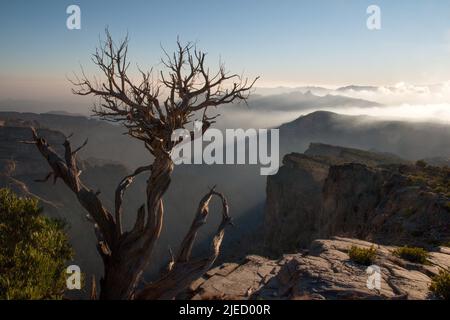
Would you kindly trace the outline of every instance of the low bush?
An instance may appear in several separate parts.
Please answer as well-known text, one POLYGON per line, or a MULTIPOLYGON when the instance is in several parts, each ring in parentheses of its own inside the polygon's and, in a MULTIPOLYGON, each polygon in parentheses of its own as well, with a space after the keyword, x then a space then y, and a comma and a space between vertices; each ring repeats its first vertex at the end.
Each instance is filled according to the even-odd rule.
POLYGON ((349 251, 348 253, 351 260, 356 263, 367 266, 372 265, 375 260, 377 252, 377 250, 373 246, 370 248, 363 248, 355 246, 352 246, 349 251))
POLYGON ((448 268, 447 270, 443 270, 439 272, 439 274, 434 277, 433 276, 432 282, 430 286, 430 291, 434 293, 437 297, 447 300, 450 300, 450 271, 448 268))
POLYGON ((419 263, 424 264, 427 262, 428 256, 428 252, 422 248, 403 246, 405 247, 398 248, 393 252, 394 254, 395 255, 401 258, 414 263, 419 263))

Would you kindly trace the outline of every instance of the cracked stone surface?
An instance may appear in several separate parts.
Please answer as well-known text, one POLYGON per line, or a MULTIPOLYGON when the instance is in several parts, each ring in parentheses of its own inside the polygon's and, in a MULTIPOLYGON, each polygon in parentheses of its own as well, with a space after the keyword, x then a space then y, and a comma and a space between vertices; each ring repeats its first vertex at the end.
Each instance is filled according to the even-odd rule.
POLYGON ((336 237, 329 240, 315 240, 308 251, 295 254, 284 255, 280 260, 271 260, 257 256, 248 256, 242 264, 228 263, 222 265, 211 270, 203 277, 194 282, 189 289, 192 299, 328 299, 435 299, 429 290, 432 277, 438 273, 440 268, 450 268, 450 248, 440 247, 430 253, 429 262, 425 265, 412 263, 396 257, 392 252, 396 247, 379 245, 369 242, 353 239, 336 237), (367 288, 368 273, 366 272, 367 266, 358 265, 349 259, 348 250, 353 246, 368 248, 374 246, 377 250, 377 256, 374 264, 381 268, 380 289, 371 289, 367 288))

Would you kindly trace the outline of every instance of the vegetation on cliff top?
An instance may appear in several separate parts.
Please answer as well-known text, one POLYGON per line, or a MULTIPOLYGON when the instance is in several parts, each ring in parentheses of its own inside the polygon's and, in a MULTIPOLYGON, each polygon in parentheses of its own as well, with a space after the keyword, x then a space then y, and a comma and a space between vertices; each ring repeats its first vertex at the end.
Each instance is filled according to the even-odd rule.
POLYGON ((403 168, 408 177, 411 184, 425 186, 429 187, 432 191, 443 195, 450 198, 450 168, 446 166, 440 167, 432 166, 428 165, 425 161, 417 161, 416 166, 408 166, 403 168))
POLYGON ((428 256, 428 252, 422 248, 403 246, 405 247, 398 248, 393 251, 393 254, 401 258, 411 262, 416 263, 424 264, 427 262, 428 256))
POLYGON ((351 260, 356 263, 367 266, 372 265, 375 260, 377 252, 376 248, 372 246, 371 248, 363 248, 355 246, 352 246, 349 251, 348 254, 351 260))
POLYGON ((447 300, 450 300, 450 270, 441 270, 438 275, 434 277, 430 286, 430 291, 434 293, 437 297, 447 300))
POLYGON ((58 220, 50 219, 42 215, 36 199, 19 197, 8 189, 0 189, 0 299, 61 299, 65 288, 65 269, 66 261, 72 258, 72 250, 69 244, 62 222, 58 220))

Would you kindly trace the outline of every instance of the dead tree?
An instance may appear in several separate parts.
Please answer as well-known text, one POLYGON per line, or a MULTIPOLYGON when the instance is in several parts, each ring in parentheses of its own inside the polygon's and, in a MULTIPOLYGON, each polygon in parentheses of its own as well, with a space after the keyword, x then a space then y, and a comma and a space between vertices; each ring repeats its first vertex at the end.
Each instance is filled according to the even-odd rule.
POLYGON ((98 242, 98 251, 104 262, 104 275, 100 282, 100 299, 173 299, 194 280, 204 274, 213 264, 219 253, 225 226, 231 222, 226 198, 212 188, 201 200, 194 220, 177 253, 170 264, 168 271, 154 282, 141 287, 142 274, 148 264, 162 228, 164 211, 162 198, 169 186, 174 168, 170 153, 178 142, 170 140, 174 130, 182 128, 190 130, 193 115, 200 115, 205 131, 214 121, 215 117, 207 117, 208 108, 240 101, 246 101, 256 80, 249 81, 235 74, 227 74, 222 64, 213 75, 205 65, 205 53, 198 50, 191 44, 183 45, 177 40, 177 49, 173 55, 168 55, 164 50, 163 69, 154 80, 152 71, 145 72, 139 69, 139 81, 133 81, 128 72, 130 64, 127 59, 128 38, 116 45, 107 31, 106 38, 93 55, 93 61, 102 73, 101 79, 89 80, 82 69, 81 76, 72 81, 74 85, 73 92, 78 95, 91 95, 97 97, 99 102, 94 106, 93 112, 103 120, 121 123, 126 129, 128 135, 141 141, 152 157, 150 165, 138 168, 119 183, 115 191, 115 211, 111 212, 101 203, 97 193, 89 188, 82 182, 76 158, 79 148, 73 150, 68 139, 64 142, 65 156, 59 156, 46 141, 33 130, 33 141, 52 169, 47 178, 61 179, 72 191, 93 220, 98 242), (209 212, 209 203, 214 195, 222 201, 222 221, 212 240, 209 257, 191 259, 191 252, 198 230, 205 222, 209 212), (125 192, 136 176, 149 171, 144 204, 139 208, 133 229, 125 231, 122 227, 123 207, 122 202, 125 192))

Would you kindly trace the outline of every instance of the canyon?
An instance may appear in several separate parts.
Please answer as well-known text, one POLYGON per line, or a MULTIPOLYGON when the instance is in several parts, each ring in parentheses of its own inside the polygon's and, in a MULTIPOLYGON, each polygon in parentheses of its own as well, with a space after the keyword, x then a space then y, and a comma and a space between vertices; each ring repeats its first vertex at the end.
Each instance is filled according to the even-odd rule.
MULTIPOLYGON (((229 196, 235 227, 228 228, 223 245, 223 251, 215 268, 192 285, 182 298, 234 297, 249 299, 258 298, 255 292, 263 292, 272 278, 283 278, 281 271, 293 265, 297 279, 283 284, 292 288, 283 293, 278 283, 275 293, 262 294, 261 298, 351 298, 352 289, 357 297, 376 298, 422 297, 433 298, 428 289, 429 282, 439 268, 449 267, 446 245, 449 241, 450 209, 448 187, 448 139, 440 139, 450 134, 449 130, 440 125, 375 122, 366 127, 355 125, 363 118, 316 112, 279 127, 282 164, 277 174, 262 178, 255 166, 178 166, 166 200, 168 212, 165 230, 155 254, 161 263, 148 269, 148 279, 169 261, 167 248, 176 245, 190 222, 196 201, 204 187, 218 182, 221 189, 229 196), (378 262, 394 272, 384 270, 387 281, 395 285, 380 295, 360 287, 366 269, 349 262, 348 251, 351 245, 379 247, 378 262), (438 269, 424 268, 395 258, 389 252, 404 245, 419 246, 429 251, 438 269), (341 289, 315 294, 319 287, 315 285, 322 279, 327 286, 341 289), (395 284, 418 278, 420 290, 395 284), (292 291, 300 279, 308 279, 309 287, 292 291), (419 134, 437 142, 425 143, 414 138, 419 134), (221 288, 223 294, 219 296, 208 288, 221 288), (298 278, 298 270, 305 269, 306 278, 298 278), (350 284, 344 293, 338 294, 346 282, 350 284), (328 268, 339 270, 329 275, 328 268), (174 195, 184 195, 175 201, 174 195), (408 137, 404 132, 414 132, 408 137)), ((81 145, 86 137, 90 141, 79 157, 83 178, 92 189, 101 191, 100 195, 106 206, 112 206, 114 188, 136 163, 146 163, 139 146, 123 136, 119 127, 83 117, 43 114, 1 113, 0 119, 0 186, 10 188, 22 195, 38 197, 46 214, 66 221, 69 235, 76 254, 74 263, 80 266, 82 271, 99 279, 102 273, 96 250, 92 224, 71 193, 59 182, 39 183, 48 173, 48 166, 32 145, 21 143, 31 138, 30 126, 35 127, 61 154, 64 138, 74 132, 71 140, 75 146, 81 145)), ((138 178, 125 199, 125 208, 134 213, 141 202, 145 181, 138 178)), ((212 215, 206 230, 199 235, 200 245, 195 251, 205 250, 203 243, 215 226, 218 217, 212 215)), ((125 216, 125 228, 135 216, 125 216)))

